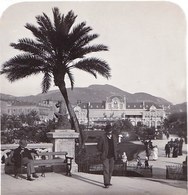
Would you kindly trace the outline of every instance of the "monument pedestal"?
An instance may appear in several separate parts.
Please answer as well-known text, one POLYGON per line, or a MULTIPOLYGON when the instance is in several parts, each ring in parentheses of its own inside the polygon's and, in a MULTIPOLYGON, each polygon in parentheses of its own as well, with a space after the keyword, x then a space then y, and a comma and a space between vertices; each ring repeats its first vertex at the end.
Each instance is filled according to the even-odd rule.
POLYGON ((64 151, 68 152, 68 155, 66 156, 73 157, 72 164, 72 172, 77 172, 78 170, 78 166, 75 162, 75 139, 79 137, 79 133, 77 133, 73 130, 67 129, 63 130, 61 129, 57 129, 52 132, 47 133, 48 139, 49 137, 52 141, 53 145, 53 151, 57 152, 60 151, 64 151))

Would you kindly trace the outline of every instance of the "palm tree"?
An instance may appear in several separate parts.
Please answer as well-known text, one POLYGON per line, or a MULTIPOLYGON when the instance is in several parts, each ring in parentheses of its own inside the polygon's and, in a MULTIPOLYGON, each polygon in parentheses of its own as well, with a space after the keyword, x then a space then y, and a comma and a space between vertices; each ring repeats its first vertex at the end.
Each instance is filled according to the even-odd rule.
POLYGON ((60 13, 58 8, 52 8, 53 16, 53 23, 45 13, 36 17, 38 26, 27 23, 25 27, 30 30, 36 39, 24 38, 18 40, 18 43, 12 43, 9 45, 16 49, 23 51, 24 53, 15 56, 3 64, 0 74, 5 74, 8 80, 12 82, 16 80, 21 79, 34 74, 43 73, 44 75, 42 82, 42 92, 44 93, 48 91, 53 79, 55 86, 58 87, 64 98, 70 117, 72 128, 81 134, 78 121, 69 100, 65 80, 65 76, 68 76, 73 90, 74 85, 74 76, 71 70, 75 68, 89 73, 96 78, 98 74, 108 79, 110 76, 110 67, 105 61, 95 57, 86 57, 86 55, 95 52, 104 51, 108 50, 107 46, 100 44, 96 44, 90 45, 89 43, 98 37, 98 34, 88 34, 92 29, 83 22, 73 27, 73 25, 77 17, 73 11, 69 11, 65 16, 60 13))

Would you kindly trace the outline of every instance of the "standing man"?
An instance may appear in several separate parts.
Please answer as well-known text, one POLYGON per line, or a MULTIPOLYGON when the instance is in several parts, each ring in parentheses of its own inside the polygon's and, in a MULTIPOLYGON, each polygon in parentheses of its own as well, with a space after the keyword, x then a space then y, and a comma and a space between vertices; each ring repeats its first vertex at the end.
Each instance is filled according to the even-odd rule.
POLYGON ((114 162, 117 158, 117 138, 112 132, 112 128, 110 124, 108 124, 105 129, 105 133, 99 140, 97 147, 100 153, 103 166, 103 170, 104 186, 105 188, 109 188, 112 184, 110 183, 112 174, 113 172, 114 166, 114 162))
POLYGON ((182 155, 183 143, 184 141, 182 137, 181 137, 179 141, 179 154, 177 155, 182 155))
POLYGON ((168 157, 170 157, 170 153, 171 149, 170 146, 170 142, 169 142, 165 145, 165 149, 166 157, 170 158, 168 157))
POLYGON ((27 180, 32 181, 31 174, 34 178, 38 178, 37 173, 36 175, 35 170, 33 160, 31 153, 33 153, 37 154, 38 153, 34 150, 30 150, 26 148, 27 144, 26 140, 20 140, 19 145, 19 147, 14 150, 13 154, 12 161, 14 164, 15 179, 16 178, 18 178, 18 173, 19 169, 22 169, 22 165, 25 165, 27 168, 27 180))
POLYGON ((146 156, 148 157, 148 161, 149 159, 150 154, 149 141, 145 140, 141 141, 144 143, 145 147, 146 156))

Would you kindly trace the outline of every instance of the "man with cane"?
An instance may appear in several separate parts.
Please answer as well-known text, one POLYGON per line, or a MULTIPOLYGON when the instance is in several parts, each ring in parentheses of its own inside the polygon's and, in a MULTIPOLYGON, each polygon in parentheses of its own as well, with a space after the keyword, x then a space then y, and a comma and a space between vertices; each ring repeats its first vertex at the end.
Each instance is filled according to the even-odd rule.
POLYGON ((110 182, 111 182, 111 177, 113 172, 114 166, 114 162, 117 158, 117 138, 112 132, 112 126, 109 124, 106 125, 104 136, 103 134, 100 138, 97 146, 103 166, 103 170, 104 186, 106 188, 110 188, 108 187, 112 185, 110 182))

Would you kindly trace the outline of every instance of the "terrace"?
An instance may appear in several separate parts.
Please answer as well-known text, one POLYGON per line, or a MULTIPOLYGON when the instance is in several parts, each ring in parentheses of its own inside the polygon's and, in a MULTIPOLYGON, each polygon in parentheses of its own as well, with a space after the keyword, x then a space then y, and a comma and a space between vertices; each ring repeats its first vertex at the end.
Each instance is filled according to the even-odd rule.
MULTIPOLYGON (((99 174, 91 174, 79 172, 74 172, 71 178, 66 176, 65 177, 65 173, 60 173, 50 172, 46 173, 46 177, 40 177, 34 181, 31 182, 24 179, 24 173, 22 178, 16 179, 11 175, 1 173, 1 194, 4 195, 31 195, 35 195, 52 194, 57 195, 61 194, 70 195, 77 195, 98 194, 102 195, 107 193, 110 194, 115 194, 119 195, 124 194, 137 194, 174 195, 187 195, 187 182, 179 180, 172 180, 166 179, 166 165, 181 165, 185 158, 187 151, 187 145, 184 144, 183 155, 176 158, 166 158, 164 154, 164 146, 167 140, 153 140, 153 144, 158 145, 159 149, 159 159, 156 161, 148 161, 153 167, 153 177, 148 178, 144 177, 136 177, 114 176, 112 178, 112 182, 113 186, 108 189, 103 188, 103 176, 99 174)), ((144 157, 145 154, 142 152, 139 156, 144 157)), ((51 147, 51 145, 46 145, 46 147, 51 147)), ((134 160, 129 163, 134 163, 134 160)))

